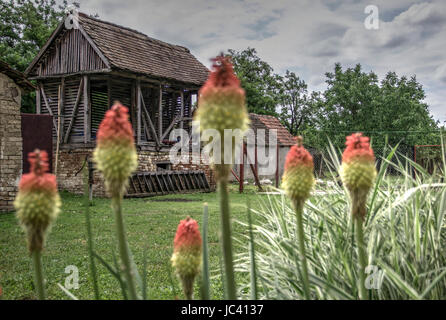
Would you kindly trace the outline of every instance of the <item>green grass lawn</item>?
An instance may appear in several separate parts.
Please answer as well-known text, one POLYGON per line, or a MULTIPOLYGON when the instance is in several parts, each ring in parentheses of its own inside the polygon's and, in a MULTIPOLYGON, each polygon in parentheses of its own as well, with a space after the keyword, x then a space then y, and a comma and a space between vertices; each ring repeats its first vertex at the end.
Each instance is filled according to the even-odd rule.
MULTIPOLYGON (((218 232, 220 223, 217 193, 198 193, 194 194, 179 194, 141 199, 125 199, 123 206, 129 244, 139 271, 142 272, 144 250, 147 257, 147 275, 148 299, 174 299, 176 295, 182 299, 182 294, 177 280, 171 273, 170 258, 172 254, 172 243, 179 221, 189 215, 201 224, 204 201, 209 204, 209 243, 213 298, 218 299, 222 298, 222 285, 219 270, 220 249, 218 232)), ((79 288, 71 292, 80 299, 94 299, 93 286, 89 273, 89 260, 87 246, 83 197, 62 192, 63 205, 60 215, 48 236, 43 257, 48 299, 68 299, 56 283, 64 285, 66 277, 65 267, 75 265, 79 271, 79 288)), ((32 264, 26 246, 25 236, 17 221, 14 213, 0 214, 0 286, 3 292, 2 299, 35 299, 32 264)), ((117 255, 114 227, 114 221, 109 199, 97 198, 90 208, 95 250, 113 266, 113 250, 117 255)), ((251 206, 255 206, 257 196, 252 187, 248 187, 244 194, 237 194, 237 186, 232 185, 230 199, 233 219, 246 220, 246 204, 249 198, 251 206)), ((100 292, 103 299, 122 299, 119 282, 97 261, 100 292)), ((236 232, 244 232, 237 224, 233 224, 236 232)))

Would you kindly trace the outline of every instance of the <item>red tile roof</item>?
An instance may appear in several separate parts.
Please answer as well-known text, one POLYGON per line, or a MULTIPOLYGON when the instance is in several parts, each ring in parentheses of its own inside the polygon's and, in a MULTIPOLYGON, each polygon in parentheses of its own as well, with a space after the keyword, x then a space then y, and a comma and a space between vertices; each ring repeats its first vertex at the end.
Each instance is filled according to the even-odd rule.
POLYGON ((256 135, 258 129, 264 129, 266 134, 265 135, 266 142, 270 141, 269 140, 268 131, 273 129, 277 130, 277 136, 279 145, 284 146, 291 146, 296 144, 296 138, 289 132, 285 126, 281 124, 279 120, 274 116, 254 114, 255 113, 250 113, 249 115, 251 122, 251 128, 255 131, 256 135))

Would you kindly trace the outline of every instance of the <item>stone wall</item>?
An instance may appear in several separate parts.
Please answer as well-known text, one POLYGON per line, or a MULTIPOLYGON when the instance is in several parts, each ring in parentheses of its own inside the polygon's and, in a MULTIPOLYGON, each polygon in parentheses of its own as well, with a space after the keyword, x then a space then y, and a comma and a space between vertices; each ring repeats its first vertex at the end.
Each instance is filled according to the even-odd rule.
MULTIPOLYGON (((74 150, 61 150, 59 154, 59 159, 57 179, 59 190, 65 190, 77 194, 83 194, 83 172, 81 170, 86 158, 92 156, 92 149, 78 149, 74 150)), ((153 172, 157 170, 157 164, 170 164, 169 154, 164 152, 160 152, 138 151, 138 166, 137 171, 153 172)), ((176 165, 171 164, 169 169, 177 171, 203 170, 212 188, 215 189, 215 183, 212 171, 209 166, 204 164, 181 163, 176 165)), ((106 193, 103 180, 100 172, 95 170, 94 173, 94 179, 93 192, 95 196, 106 196, 106 193)))
POLYGON ((16 85, 14 81, 4 74, 0 73, 0 212, 13 211, 13 202, 17 192, 17 187, 22 171, 22 151, 21 122, 20 108, 21 102, 21 89, 16 85))

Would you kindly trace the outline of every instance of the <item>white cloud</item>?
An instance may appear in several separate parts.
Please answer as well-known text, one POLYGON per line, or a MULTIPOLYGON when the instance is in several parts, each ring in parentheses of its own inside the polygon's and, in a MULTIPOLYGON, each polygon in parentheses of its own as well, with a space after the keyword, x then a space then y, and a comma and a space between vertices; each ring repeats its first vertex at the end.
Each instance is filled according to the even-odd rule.
POLYGON ((388 71, 395 71, 399 75, 415 75, 425 87, 432 114, 438 119, 446 120, 446 91, 442 88, 446 81, 446 1, 440 0, 423 1, 407 0, 360 0, 331 1, 327 0, 278 0, 274 1, 252 0, 190 0, 186 1, 156 0, 133 0, 129 1, 113 0, 81 0, 81 11, 88 13, 98 13, 102 19, 133 28, 153 37, 169 42, 186 46, 206 65, 210 65, 209 59, 217 54, 230 48, 241 50, 249 46, 257 49, 260 57, 268 62, 279 72, 289 69, 297 72, 309 85, 310 89, 324 89, 325 72, 332 70, 335 62, 340 62, 345 66, 352 66, 357 63, 367 66, 381 77, 388 71), (379 30, 368 30, 364 28, 365 7, 370 4, 377 5, 381 21, 379 30))

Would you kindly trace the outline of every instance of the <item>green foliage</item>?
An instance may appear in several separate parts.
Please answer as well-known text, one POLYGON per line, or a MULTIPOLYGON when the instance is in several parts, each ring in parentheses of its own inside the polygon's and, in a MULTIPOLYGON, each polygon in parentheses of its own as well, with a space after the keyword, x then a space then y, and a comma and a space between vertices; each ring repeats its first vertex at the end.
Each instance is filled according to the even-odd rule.
POLYGON ((312 123, 313 105, 311 102, 311 96, 309 96, 306 83, 302 80, 293 72, 287 70, 285 76, 279 78, 279 86, 280 118, 281 121, 294 136, 295 136, 306 127, 307 127, 312 123))
MULTIPOLYGON (((372 137, 374 146, 382 148, 385 144, 387 135, 389 143, 394 145, 401 142, 405 145, 411 146, 418 144, 432 143, 434 139, 438 141, 438 124, 429 113, 428 105, 424 102, 425 92, 414 76, 409 79, 405 77, 399 77, 393 72, 389 72, 380 83, 376 74, 372 72, 368 73, 364 72, 360 64, 354 67, 343 70, 340 64, 336 64, 333 72, 326 73, 327 88, 318 99, 312 101, 316 115, 313 119, 313 131, 319 131, 322 136, 327 135, 334 144, 339 147, 343 146, 345 135, 352 132, 360 131, 372 137)), ((313 135, 305 138, 312 146, 324 146, 327 140, 318 138, 313 135)))
MULTIPOLYGON (((58 6, 55 0, 0 0, 0 19, 2 22, 0 25, 0 58, 6 62, 14 68, 22 72, 26 69, 50 36, 64 15, 64 9, 67 5, 67 0, 64 0, 62 5, 58 6)), ((35 109, 35 93, 23 95, 22 108, 22 112, 32 113, 35 109)))
MULTIPOLYGON (((223 286, 218 269, 221 252, 218 233, 220 229, 219 208, 216 193, 196 193, 194 194, 178 194, 142 199, 125 199, 123 205, 126 220, 128 240, 138 269, 142 276, 146 273, 147 299, 175 299, 171 283, 172 279, 179 298, 183 298, 179 284, 171 269, 170 259, 172 255, 174 237, 179 221, 189 215, 202 226, 203 201, 209 203, 208 246, 211 299, 222 299, 223 286), (146 255, 146 265, 144 269, 144 255, 146 255)), ((88 250, 84 201, 84 197, 61 192, 62 208, 61 213, 50 234, 42 257, 45 268, 45 275, 48 299, 70 299, 56 284, 64 284, 67 276, 64 272, 66 265, 74 265, 78 267, 80 276, 79 289, 71 291, 78 299, 94 299, 94 283, 89 271, 90 265, 88 250)), ((0 285, 3 290, 3 299, 36 299, 33 283, 33 271, 29 264, 29 258, 23 233, 13 213, 0 215, 0 244, 0 257, 0 285)), ((94 241, 94 251, 101 299, 122 299, 122 284, 109 270, 119 270, 119 265, 114 263, 117 255, 113 213, 110 208, 110 200, 105 198, 94 198, 94 205, 90 207, 91 230, 94 241)), ((230 185, 232 216, 236 219, 246 220, 246 198, 255 199, 254 186, 245 186, 250 192, 243 194, 238 194, 238 185, 230 185)), ((197 300, 199 297, 199 284, 197 280, 195 289, 197 300)), ((234 232, 241 232, 238 226, 233 226, 234 232)))
POLYGON ((228 51, 234 65, 234 70, 241 82, 241 85, 244 89, 246 93, 246 98, 248 110, 250 112, 260 114, 276 115, 276 108, 279 102, 279 77, 273 72, 273 68, 266 62, 262 60, 257 56, 257 51, 253 48, 248 48, 240 52, 230 49, 228 51))
MULTIPOLYGON (((445 176, 432 176, 420 166, 400 154, 395 154, 396 149, 389 149, 381 167, 375 184, 369 196, 364 231, 367 264, 371 268, 366 270, 366 283, 373 287, 367 290, 367 299, 446 299, 446 254, 444 250, 446 243, 446 225, 445 221, 446 191, 445 176), (391 166, 398 176, 386 175, 391 166), (413 168, 417 169, 417 175, 413 175, 413 168)), ((337 183, 336 177, 340 164, 340 155, 331 147, 331 159, 327 165, 332 169, 332 178, 318 183, 317 190, 305 207, 304 224, 312 299, 358 299, 358 256, 354 239, 354 226, 350 212, 350 201, 345 189, 337 183)), ((258 278, 262 285, 258 291, 261 298, 278 299, 304 299, 302 276, 298 271, 300 263, 298 258, 301 253, 298 244, 296 230, 296 218, 291 204, 282 192, 258 199, 261 210, 253 210, 257 221, 254 225, 258 278)), ((245 250, 238 258, 239 271, 247 275, 251 272, 248 235, 244 232, 236 236, 240 244, 244 244, 245 250)), ((250 282, 246 279, 244 284, 240 286, 248 298, 250 282)), ((240 222, 244 228, 249 228, 245 222, 240 222)), ((446 167, 443 157, 442 167, 446 167)))

